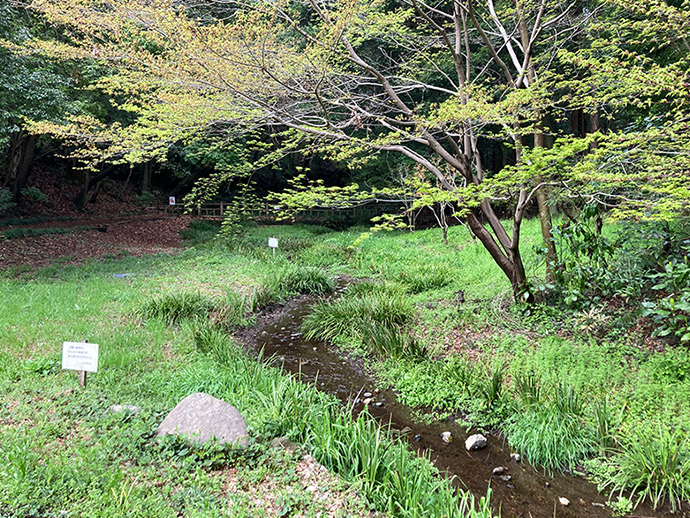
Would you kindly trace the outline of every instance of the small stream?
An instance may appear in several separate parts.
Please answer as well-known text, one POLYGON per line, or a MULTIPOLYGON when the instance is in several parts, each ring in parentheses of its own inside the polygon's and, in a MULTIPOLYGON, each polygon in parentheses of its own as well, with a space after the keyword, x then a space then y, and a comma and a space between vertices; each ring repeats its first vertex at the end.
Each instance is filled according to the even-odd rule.
MULTIPOLYGON (((604 506, 607 497, 598 494, 595 486, 580 478, 558 474, 552 477, 536 470, 529 465, 511 460, 507 443, 501 436, 488 436, 488 445, 486 449, 470 453, 465 450, 464 443, 468 434, 452 421, 421 424, 412 420, 410 408, 396 401, 393 390, 375 391, 373 382, 363 373, 361 362, 347 358, 340 352, 319 341, 305 339, 300 330, 301 321, 308 314, 313 298, 292 301, 278 317, 251 330, 246 338, 259 349, 263 348, 265 357, 274 356, 278 364, 291 373, 300 373, 305 382, 316 382, 321 389, 335 395, 345 403, 350 403, 352 399, 360 400, 355 406, 355 411, 364 408, 364 392, 372 393, 368 411, 382 423, 398 430, 409 429, 405 435, 411 447, 421 453, 429 452, 437 468, 457 477, 462 481, 461 485, 479 497, 485 495, 489 484, 493 490, 492 503, 504 518, 522 517, 526 518, 611 517, 610 509, 604 506), (493 469, 500 466, 508 467, 503 479, 492 475, 493 469), (447 445, 441 438, 441 432, 451 431, 453 442, 447 445), (567 507, 559 503, 560 496, 571 501, 567 507)), ((671 516, 671 514, 640 506, 632 516, 641 518, 671 516)))

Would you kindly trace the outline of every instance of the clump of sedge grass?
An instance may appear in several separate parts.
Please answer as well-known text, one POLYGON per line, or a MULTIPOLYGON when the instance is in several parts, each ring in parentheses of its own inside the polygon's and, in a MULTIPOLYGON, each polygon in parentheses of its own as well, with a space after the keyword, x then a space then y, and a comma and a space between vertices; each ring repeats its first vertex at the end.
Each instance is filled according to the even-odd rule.
POLYGON ((318 268, 310 267, 294 267, 286 270, 281 274, 277 282, 279 291, 286 295, 303 294, 323 294, 332 292, 334 288, 334 284, 333 279, 322 270, 318 268))
POLYGON ((407 288, 410 293, 415 294, 430 290, 442 288, 448 285, 452 282, 449 272, 446 268, 436 265, 432 266, 426 266, 410 271, 404 271, 400 273, 400 278, 402 282, 407 288))
POLYGON ((632 499, 636 494, 635 507, 643 500, 649 500, 655 509, 668 500, 674 512, 680 508, 681 502, 690 500, 690 444, 686 433, 680 430, 671 431, 659 425, 657 430, 649 429, 624 442, 620 451, 612 460, 614 468, 612 477, 603 487, 612 487, 612 495, 617 493, 621 496, 628 491, 632 499))
POLYGON ((539 398, 541 389, 534 378, 526 378, 518 382, 518 389, 523 401, 528 403, 522 411, 516 412, 513 420, 508 426, 509 443, 525 457, 530 463, 548 468, 561 470, 572 468, 596 450, 596 443, 594 431, 583 419, 584 405, 573 387, 564 383, 555 388, 551 396, 539 398))
POLYGON ((384 326, 391 328, 409 322, 415 313, 414 307, 407 297, 400 294, 391 294, 380 292, 374 292, 361 295, 350 295, 332 301, 315 303, 311 313, 305 320, 303 327, 306 336, 311 339, 316 338, 332 341, 338 337, 352 337, 356 331, 357 327, 368 321, 373 325, 384 326))
POLYGON ((177 292, 173 293, 168 293, 157 296, 151 299, 141 308, 137 312, 143 319, 158 319, 170 324, 175 324, 184 319, 206 319, 213 308, 214 304, 210 298, 197 292, 177 292))
POLYGON ((384 357, 401 358, 422 359, 428 356, 429 352, 427 348, 408 331, 405 327, 397 325, 382 325, 365 318, 357 324, 355 333, 358 335, 362 343, 366 344, 378 354, 384 357))

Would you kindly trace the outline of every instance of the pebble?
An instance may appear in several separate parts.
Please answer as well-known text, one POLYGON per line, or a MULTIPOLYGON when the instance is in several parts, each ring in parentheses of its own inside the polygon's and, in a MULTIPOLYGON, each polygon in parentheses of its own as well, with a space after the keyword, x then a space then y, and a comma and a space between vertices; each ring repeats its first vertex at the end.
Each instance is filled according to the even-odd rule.
POLYGON ((570 501, 566 498, 562 497, 559 497, 559 501, 561 505, 565 506, 569 506, 570 505, 570 501))
POLYGON ((372 397, 372 393, 370 392, 365 392, 363 395, 364 398, 370 398, 372 397))
POLYGON ((119 413, 126 412, 135 415, 141 413, 141 408, 137 407, 133 405, 126 405, 128 404, 122 405, 117 404, 110 407, 110 411, 114 413, 119 413))
POLYGON ((384 403, 382 402, 375 402, 374 405, 374 407, 380 408, 384 406, 384 403))
POLYGON ((422 437, 420 434, 416 434, 413 439, 416 443, 417 442, 421 441, 422 437))
POLYGON ((511 480, 513 478, 509 475, 500 475, 499 478, 501 480, 507 482, 511 480))
POLYGON ((363 400, 363 404, 365 405, 369 405, 371 402, 372 401, 371 398, 366 398, 363 400))
POLYGON ((317 348, 315 347, 313 347, 313 351, 317 351, 317 348))
POLYGON ((513 490, 515 489, 515 486, 511 484, 507 484, 506 487, 513 490))
POLYGON ((487 442, 486 438, 481 434, 475 434, 468 437, 465 442, 465 446, 467 451, 473 451, 485 448, 487 446, 487 442))
POLYGON ((453 440, 451 432, 450 432, 447 431, 440 434, 441 438, 444 443, 448 444, 452 443, 453 440))
POLYGON ((496 476, 504 474, 505 471, 507 471, 507 468, 500 466, 499 467, 495 467, 492 472, 493 475, 496 476))
POLYGON ((516 453, 511 453, 510 456, 511 460, 513 460, 516 462, 520 462, 521 459, 520 454, 516 453))
POLYGON ((285 331, 287 329, 285 327, 281 327, 281 331, 285 331))

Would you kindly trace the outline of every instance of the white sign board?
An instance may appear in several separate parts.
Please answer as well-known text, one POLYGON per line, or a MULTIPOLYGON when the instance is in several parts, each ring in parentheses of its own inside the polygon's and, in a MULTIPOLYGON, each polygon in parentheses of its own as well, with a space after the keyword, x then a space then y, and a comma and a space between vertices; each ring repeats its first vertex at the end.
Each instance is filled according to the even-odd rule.
POLYGON ((62 368, 66 369, 93 372, 97 372, 98 360, 98 344, 93 344, 81 342, 63 342, 62 357, 62 368))
POLYGON ((278 239, 276 238, 269 238, 268 241, 268 246, 272 248, 277 248, 278 246, 278 239))
POLYGON ((176 198, 174 196, 170 196, 169 199, 169 205, 171 205, 171 206, 176 204, 176 198))

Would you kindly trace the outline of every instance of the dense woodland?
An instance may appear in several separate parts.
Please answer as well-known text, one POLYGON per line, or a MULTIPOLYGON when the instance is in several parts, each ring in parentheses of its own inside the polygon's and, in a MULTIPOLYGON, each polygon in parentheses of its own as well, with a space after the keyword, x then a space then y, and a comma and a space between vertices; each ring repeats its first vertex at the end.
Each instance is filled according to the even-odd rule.
MULTIPOLYGON (((311 208, 351 209, 387 202, 396 208, 365 222, 370 231, 353 238, 355 249, 381 231, 435 227, 446 250, 430 268, 454 268, 452 255, 461 225, 498 268, 520 318, 542 322, 564 319, 594 342, 622 343, 624 335, 634 336, 639 350, 669 351, 675 384, 690 380, 687 346, 690 341, 690 0, 367 0, 361 2, 308 0, 0 0, 0 219, 51 212, 45 184, 79 186, 70 204, 85 213, 104 185, 134 185, 142 206, 176 195, 189 209, 207 201, 221 201, 231 209, 221 229, 225 238, 245 254, 253 227, 245 225, 256 207, 275 207, 277 218, 292 222, 311 208)), ((674 483, 659 480, 657 490, 611 474, 623 464, 605 461, 604 487, 640 493, 655 504, 679 508, 690 498, 690 461, 687 408, 665 415, 663 442, 677 445, 674 483)), ((521 432, 488 398, 488 412, 472 424, 521 432)), ((530 373, 514 371, 515 391, 529 401, 530 373)), ((315 323, 313 335, 350 342, 356 338, 315 323)), ((644 433, 639 422, 628 427, 627 453, 644 433)), ((340 230, 352 222, 334 218, 317 222, 340 230)), ((607 448, 626 443, 609 429, 607 448)), ((337 248, 344 265, 358 252, 337 248)), ((621 399, 612 405, 622 415, 631 406, 621 399)), ((400 273, 393 266, 372 271, 383 276, 400 273)), ((570 460, 551 463, 557 468, 572 467, 570 460)))

